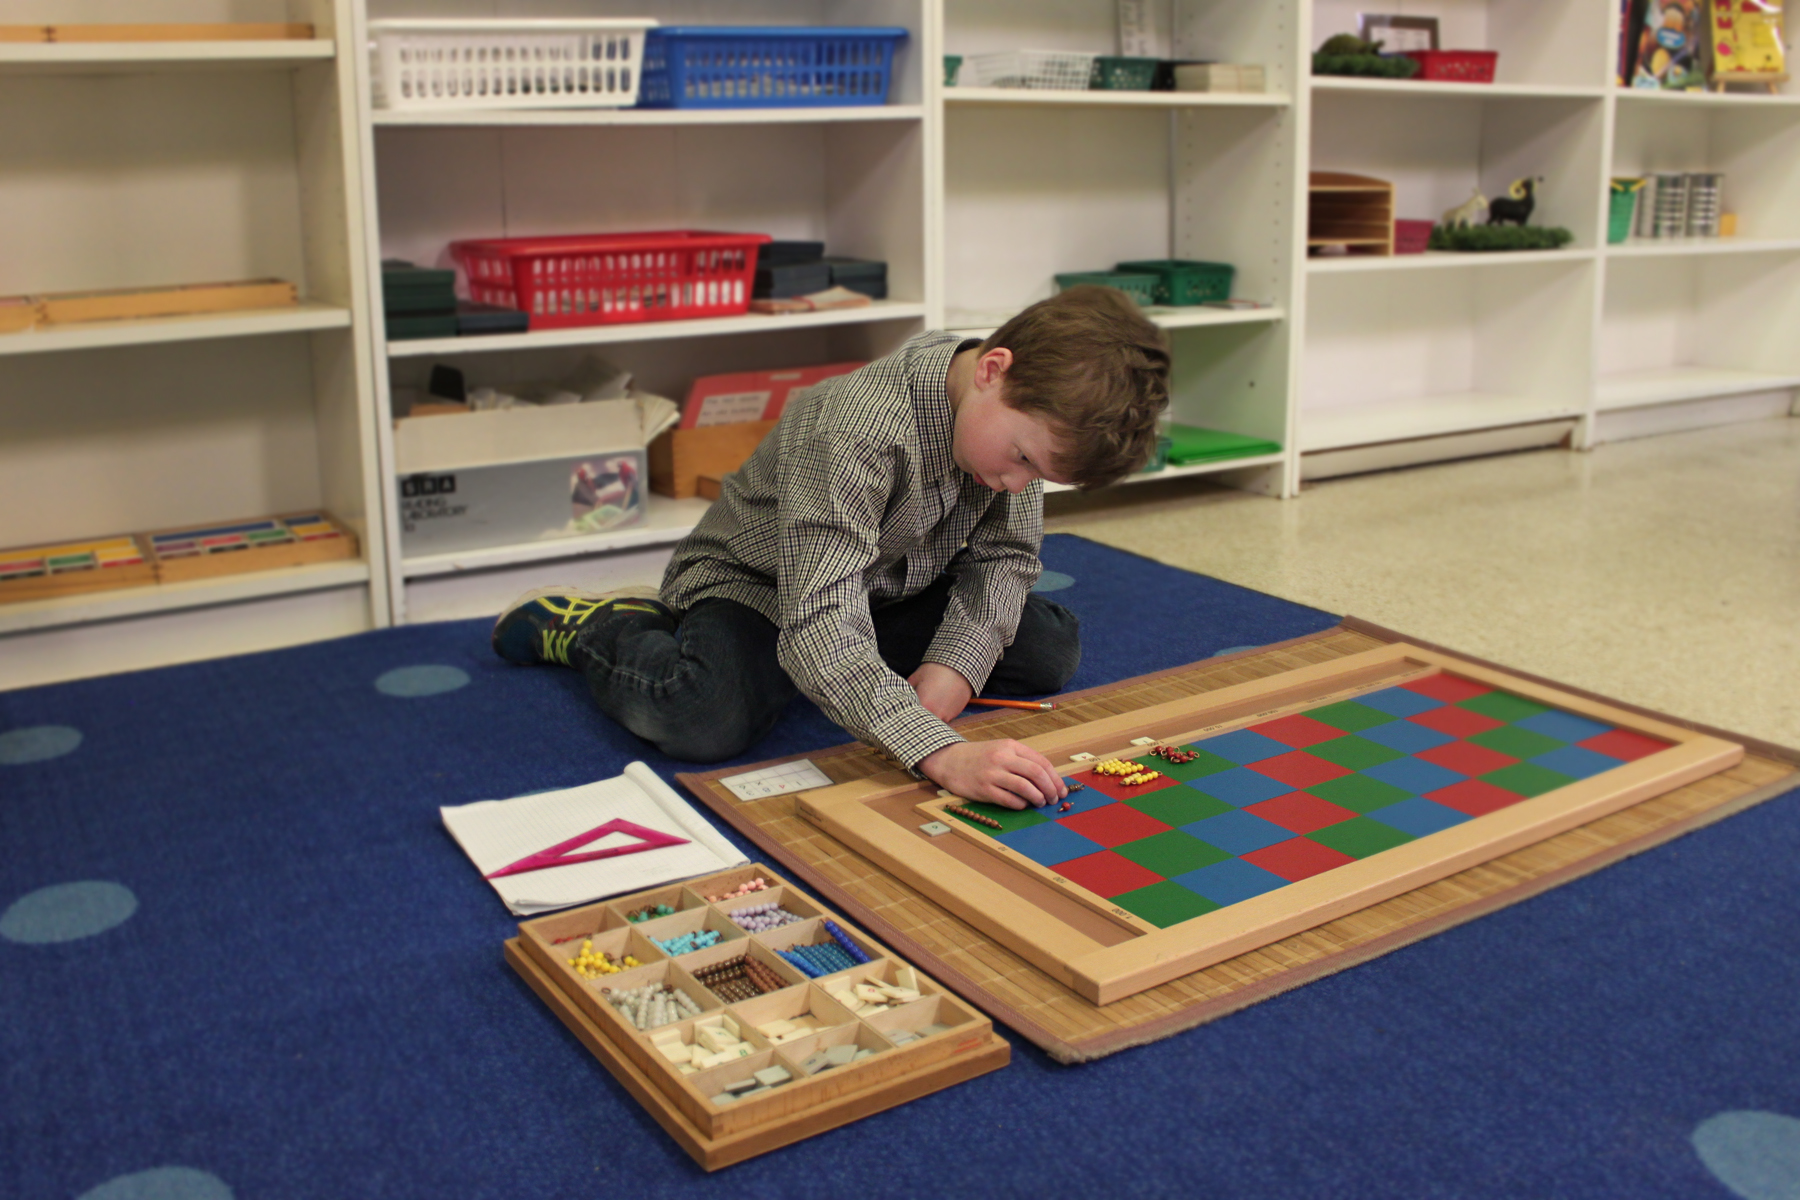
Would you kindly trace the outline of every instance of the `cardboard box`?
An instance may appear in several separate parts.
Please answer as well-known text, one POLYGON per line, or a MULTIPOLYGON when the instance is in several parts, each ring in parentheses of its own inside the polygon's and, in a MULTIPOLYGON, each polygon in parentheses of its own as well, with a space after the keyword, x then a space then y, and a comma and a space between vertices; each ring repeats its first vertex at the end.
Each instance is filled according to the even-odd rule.
POLYGON ((631 399, 407 418, 396 421, 396 465, 404 555, 478 549, 555 537, 577 536, 636 525, 645 520, 645 453, 639 408, 631 399))

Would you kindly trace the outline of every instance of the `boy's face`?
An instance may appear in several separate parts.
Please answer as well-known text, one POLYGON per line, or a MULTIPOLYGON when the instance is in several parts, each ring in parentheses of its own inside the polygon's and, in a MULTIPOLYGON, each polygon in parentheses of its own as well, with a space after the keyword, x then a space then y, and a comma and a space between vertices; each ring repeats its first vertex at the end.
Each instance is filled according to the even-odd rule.
POLYGON ((996 492, 1018 493, 1035 479, 1068 482, 1055 476, 1051 464, 1061 447, 1057 436, 1045 421, 1012 408, 1003 398, 1005 369, 1010 365, 1010 351, 998 348, 976 362, 973 378, 956 409, 952 453, 958 467, 996 492))

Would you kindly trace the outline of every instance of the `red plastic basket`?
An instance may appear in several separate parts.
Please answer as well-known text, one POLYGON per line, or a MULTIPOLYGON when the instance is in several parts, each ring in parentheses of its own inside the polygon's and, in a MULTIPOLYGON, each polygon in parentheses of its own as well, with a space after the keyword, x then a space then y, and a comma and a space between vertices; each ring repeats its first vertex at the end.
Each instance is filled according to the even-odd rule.
POLYGON ((1430 234, 1435 224, 1429 220, 1409 219, 1395 219, 1395 224, 1394 254, 1409 254, 1424 253, 1428 248, 1430 234))
POLYGON ((734 315, 748 311, 759 244, 770 241, 770 235, 683 231, 468 240, 451 243, 451 254, 467 274, 471 300, 527 311, 533 330, 592 325, 734 315))
POLYGON ((1476 83, 1493 83, 1498 52, 1483 50, 1424 50, 1406 52, 1407 56, 1420 64, 1420 70, 1414 79, 1425 81, 1476 83))

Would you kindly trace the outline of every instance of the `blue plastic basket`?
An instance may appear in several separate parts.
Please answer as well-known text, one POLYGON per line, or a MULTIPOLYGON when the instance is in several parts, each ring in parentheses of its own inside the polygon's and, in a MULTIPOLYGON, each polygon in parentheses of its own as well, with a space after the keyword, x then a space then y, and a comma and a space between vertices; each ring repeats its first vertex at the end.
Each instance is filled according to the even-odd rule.
POLYGON ((638 108, 743 108, 877 105, 886 103, 895 49, 909 34, 899 27, 824 27, 666 26, 650 29, 646 38, 638 108))

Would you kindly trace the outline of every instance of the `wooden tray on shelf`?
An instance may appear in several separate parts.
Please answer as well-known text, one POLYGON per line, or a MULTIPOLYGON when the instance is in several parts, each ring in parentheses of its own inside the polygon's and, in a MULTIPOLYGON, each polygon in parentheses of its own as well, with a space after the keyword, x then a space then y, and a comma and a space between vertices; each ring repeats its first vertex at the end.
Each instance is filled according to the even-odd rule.
POLYGON ((50 598, 86 592, 147 585, 155 583, 155 569, 141 543, 129 534, 85 541, 0 550, 0 603, 50 598))
POLYGON ((987 1018, 770 869, 752 865, 527 921, 505 945, 506 959, 576 1036, 701 1166, 710 1171, 801 1140, 1006 1065, 1011 1049, 987 1018), (678 989, 694 999, 700 1012, 642 1031, 606 998, 614 992, 652 984, 678 989), (701 983, 695 974, 741 958, 753 960, 785 985, 730 1002, 701 983), (811 978, 780 953, 797 945, 838 944, 825 927, 830 920, 869 961, 811 978), (775 902, 803 919, 759 933, 741 929, 729 914, 735 909, 775 902), (889 1006, 853 1011, 838 997, 857 984, 904 989, 889 1006), (671 957, 655 942, 705 928, 725 935, 711 946, 671 957), (586 978, 572 961, 589 950, 618 963, 629 954, 642 965, 586 978), (708 1051, 703 1040, 722 1028, 743 1045, 702 1066, 675 1060, 708 1051), (723 1103, 716 1098, 776 1066, 792 1079, 723 1103), (854 1047, 855 1060, 813 1074, 803 1065, 837 1046, 854 1047), (718 902, 709 900, 760 876, 771 887, 718 902), (666 904, 674 913, 633 923, 626 914, 666 904))
POLYGON ((158 582, 167 583, 355 558, 359 552, 356 534, 319 509, 304 512, 160 530, 141 535, 154 567, 158 582))

